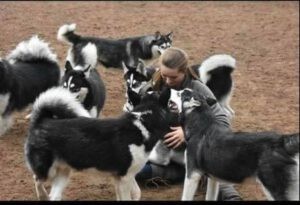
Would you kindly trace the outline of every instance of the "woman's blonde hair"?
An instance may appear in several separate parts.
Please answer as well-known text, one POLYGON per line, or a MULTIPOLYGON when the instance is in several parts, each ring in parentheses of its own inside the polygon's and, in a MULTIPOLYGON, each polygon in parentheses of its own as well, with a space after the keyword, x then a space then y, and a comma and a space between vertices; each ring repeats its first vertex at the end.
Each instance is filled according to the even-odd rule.
MULTIPOLYGON (((164 53, 160 56, 158 61, 159 65, 163 65, 171 69, 178 69, 178 71, 192 76, 193 78, 198 79, 198 77, 196 73, 188 66, 188 57, 187 53, 183 50, 179 48, 173 47, 171 47, 164 51, 164 53)), ((160 73, 160 69, 153 75, 152 82, 154 90, 159 90, 161 86, 163 80, 160 73)))

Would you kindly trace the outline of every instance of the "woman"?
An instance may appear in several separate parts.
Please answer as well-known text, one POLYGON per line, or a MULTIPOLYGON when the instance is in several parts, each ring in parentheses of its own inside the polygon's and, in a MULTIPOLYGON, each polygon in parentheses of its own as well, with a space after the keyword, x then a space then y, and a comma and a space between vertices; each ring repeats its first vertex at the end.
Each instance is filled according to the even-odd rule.
MULTIPOLYGON (((207 86, 200 82, 196 73, 188 65, 188 56, 182 49, 171 47, 164 52, 160 57, 158 62, 159 68, 156 73, 154 73, 151 85, 154 90, 161 90, 165 88, 171 88, 177 90, 181 90, 185 88, 189 88, 194 90, 205 96, 212 98, 216 98, 207 86)), ((183 181, 185 172, 185 169, 183 165, 171 161, 167 166, 160 166, 151 162, 151 157, 150 160, 136 177, 138 181, 155 177, 160 177, 175 182, 183 181)), ((182 157, 184 152, 185 139, 183 130, 181 126, 174 126, 169 128, 173 130, 164 136, 164 144, 169 148, 181 151, 182 157)), ((239 195, 232 185, 226 184, 220 184, 220 190, 218 200, 241 200, 239 195)), ((218 120, 228 126, 230 126, 230 121, 231 117, 218 102, 212 108, 218 120)))

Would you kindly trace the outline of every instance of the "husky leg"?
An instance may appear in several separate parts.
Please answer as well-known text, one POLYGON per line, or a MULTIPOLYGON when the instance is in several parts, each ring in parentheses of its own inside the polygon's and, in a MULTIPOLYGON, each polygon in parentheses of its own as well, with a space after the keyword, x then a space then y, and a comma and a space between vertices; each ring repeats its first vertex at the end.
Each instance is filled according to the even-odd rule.
POLYGON ((133 179, 133 183, 131 192, 131 196, 132 200, 140 200, 141 196, 141 191, 134 177, 133 179))
POLYGON ((210 201, 212 200, 216 201, 217 199, 218 194, 219 190, 219 182, 215 180, 208 177, 207 188, 205 200, 207 201, 210 200, 210 201))
POLYGON ((119 185, 119 194, 120 200, 131 200, 131 192, 133 184, 133 181, 134 177, 132 176, 125 175, 125 176, 120 178, 119 185))
POLYGON ((11 115, 3 116, 0 115, 0 136, 1 136, 6 133, 8 129, 12 126, 13 122, 13 119, 11 115))
POLYGON ((35 174, 33 177, 34 178, 36 193, 39 200, 49 200, 48 194, 44 186, 42 181, 38 179, 37 178, 35 174))
POLYGON ((194 173, 191 173, 190 177, 187 176, 187 172, 186 174, 184 182, 184 186, 183 191, 182 200, 193 200, 194 196, 198 186, 200 178, 201 178, 202 174, 197 172, 192 172, 194 173))
POLYGON ((115 185, 116 199, 118 201, 120 201, 120 178, 118 177, 114 177, 115 185))
POLYGON ((50 199, 51 201, 56 200, 61 200, 62 198, 62 194, 64 190, 68 183, 68 181, 70 174, 71 170, 67 168, 63 169, 58 169, 55 176, 54 177, 52 181, 50 195, 50 199))

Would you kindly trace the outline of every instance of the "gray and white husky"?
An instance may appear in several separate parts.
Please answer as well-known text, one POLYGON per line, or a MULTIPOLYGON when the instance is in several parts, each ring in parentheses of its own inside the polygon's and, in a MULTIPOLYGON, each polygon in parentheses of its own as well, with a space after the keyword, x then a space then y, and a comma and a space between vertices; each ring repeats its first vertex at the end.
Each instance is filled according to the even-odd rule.
MULTIPOLYGON (((232 73, 236 68, 236 60, 232 56, 225 54, 215 54, 206 59, 200 64, 196 64, 191 66, 202 82, 207 85, 214 94, 217 100, 224 108, 230 116, 234 116, 234 111, 230 106, 230 102, 234 84, 232 78, 232 73)), ((155 68, 145 65, 143 61, 139 61, 136 67, 129 66, 124 64, 123 66, 124 72, 124 79, 126 83, 126 101, 123 107, 123 112, 128 112, 132 110, 135 105, 139 104, 141 94, 147 90, 151 89, 148 82, 152 77, 153 73, 155 72, 155 68)), ((173 150, 165 146, 162 141, 159 141, 149 156, 149 160, 157 164, 166 165, 170 163, 170 160, 174 161, 180 164, 184 164, 184 158, 182 150, 173 150)), ((169 105, 173 104, 178 98, 177 92, 172 89, 169 101, 169 105)))
POLYGON ((187 147, 185 152, 186 170, 182 200, 192 200, 202 175, 206 175, 209 177, 207 187, 206 200, 216 200, 220 182, 224 181, 234 183, 240 183, 250 178, 256 178, 261 185, 265 194, 269 200, 299 200, 299 133, 287 134, 285 135, 273 132, 232 132, 230 128, 221 123, 212 113, 211 106, 217 102, 216 100, 204 97, 196 93, 189 89, 185 89, 181 94, 181 105, 182 109, 181 116, 187 147))
POLYGON ((137 63, 138 59, 147 60, 152 60, 160 56, 167 48, 171 47, 172 43, 172 32, 165 35, 162 35, 158 30, 154 35, 149 35, 125 38, 121 39, 109 39, 93 37, 84 37, 74 33, 76 27, 76 23, 63 25, 59 28, 57 36, 58 40, 66 42, 72 45, 68 52, 67 58, 71 63, 75 70, 81 69, 86 67, 85 59, 89 56, 94 59, 94 54, 90 55, 90 48, 94 44, 97 48, 97 59, 91 67, 96 67, 96 65, 99 61, 105 68, 117 68, 122 69, 122 60, 128 64, 133 65, 137 63), (81 68, 76 68, 78 66, 81 68))

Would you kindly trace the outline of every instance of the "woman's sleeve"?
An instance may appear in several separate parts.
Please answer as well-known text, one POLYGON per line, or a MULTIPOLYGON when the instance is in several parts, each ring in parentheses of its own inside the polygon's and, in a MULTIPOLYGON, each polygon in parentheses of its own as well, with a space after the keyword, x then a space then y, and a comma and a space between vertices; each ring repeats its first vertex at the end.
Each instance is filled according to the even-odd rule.
POLYGON ((192 89, 201 95, 203 95, 203 96, 211 98, 216 99, 216 98, 210 89, 204 84, 197 80, 193 80, 192 82, 192 86, 191 89, 192 89))

